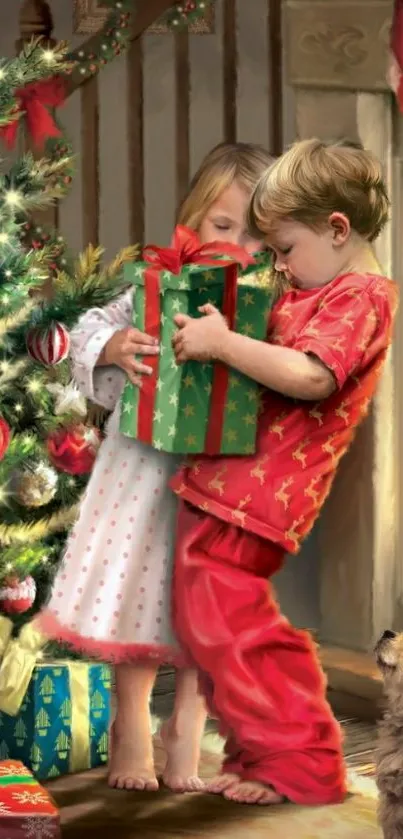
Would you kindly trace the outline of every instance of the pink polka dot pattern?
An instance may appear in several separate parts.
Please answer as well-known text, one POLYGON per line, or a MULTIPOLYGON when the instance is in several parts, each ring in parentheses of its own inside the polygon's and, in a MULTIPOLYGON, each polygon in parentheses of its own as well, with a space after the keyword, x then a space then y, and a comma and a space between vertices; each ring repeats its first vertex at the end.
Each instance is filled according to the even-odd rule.
POLYGON ((111 646, 128 647, 134 657, 137 644, 139 651, 150 648, 149 656, 157 661, 160 648, 178 649, 170 621, 173 535, 175 531, 177 501, 169 487, 169 480, 176 467, 176 459, 119 434, 119 398, 124 382, 121 371, 113 368, 93 368, 100 349, 115 331, 131 323, 131 292, 124 305, 116 300, 116 308, 89 313, 81 319, 80 330, 73 330, 72 345, 72 361, 83 391, 91 400, 96 391, 96 402, 105 407, 117 407, 107 422, 106 437, 100 448, 96 462, 82 502, 79 517, 68 540, 62 569, 56 577, 49 609, 63 627, 85 641, 91 639, 101 652, 104 644, 108 660, 111 646))

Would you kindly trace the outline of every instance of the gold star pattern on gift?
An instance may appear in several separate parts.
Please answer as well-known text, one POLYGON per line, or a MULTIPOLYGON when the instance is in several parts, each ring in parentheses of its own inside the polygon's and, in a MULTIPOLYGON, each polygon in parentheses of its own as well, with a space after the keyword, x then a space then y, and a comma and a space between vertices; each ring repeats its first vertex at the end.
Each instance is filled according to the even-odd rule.
MULTIPOLYGON (((161 272, 160 319, 160 351, 157 377, 154 387, 152 442, 153 448, 184 454, 204 454, 210 413, 216 423, 222 421, 221 436, 217 438, 217 454, 251 454, 255 451, 259 385, 235 370, 230 371, 226 389, 223 416, 219 416, 219 404, 211 406, 214 378, 214 365, 189 362, 177 366, 172 347, 172 337, 175 331, 174 320, 176 313, 182 312, 193 317, 198 317, 198 307, 208 301, 222 311, 226 270, 224 266, 204 268, 194 265, 185 265, 179 275, 161 272)), ((269 289, 271 272, 268 268, 268 256, 264 253, 257 271, 256 264, 248 267, 239 278, 239 290, 234 328, 241 334, 261 340, 266 339, 268 315, 271 305, 271 293, 269 289)), ((136 434, 138 407, 141 397, 135 387, 130 385, 130 394, 125 392, 121 417, 121 430, 131 436, 136 434)), ((137 267, 136 298, 137 327, 144 330, 147 292, 144 283, 144 268, 140 263, 137 267)))
POLYGON ((186 443, 189 448, 196 446, 197 442, 195 435, 191 434, 188 434, 185 440, 186 443))
POLYGON ((227 403, 227 410, 229 413, 233 413, 237 411, 237 402, 236 402, 233 400, 229 400, 227 403))

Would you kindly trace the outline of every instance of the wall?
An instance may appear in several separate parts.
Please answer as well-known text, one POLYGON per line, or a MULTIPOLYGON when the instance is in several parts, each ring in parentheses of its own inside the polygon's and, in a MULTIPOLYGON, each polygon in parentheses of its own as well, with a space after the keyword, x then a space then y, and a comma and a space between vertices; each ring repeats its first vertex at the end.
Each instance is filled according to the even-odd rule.
MULTIPOLYGON (((149 35, 144 38, 145 170, 146 241, 168 242, 174 221, 175 205, 175 131, 173 36, 169 35, 149 35)), ((126 60, 124 56, 117 59, 100 74, 100 239, 109 257, 129 242, 127 171, 128 164, 126 134, 126 60)), ((238 139, 267 145, 269 136, 270 102, 267 27, 267 0, 238 0, 238 80, 237 123, 238 139)), ((223 137, 222 42, 222 1, 216 0, 216 33, 208 36, 190 35, 191 100, 190 107, 190 148, 191 172, 195 170, 204 154, 223 137)), ((318 625, 318 553, 314 534, 300 556, 291 560, 283 572, 277 576, 276 584, 283 608, 297 624, 314 627, 318 625)), ((76 93, 67 103, 60 115, 77 152, 77 174, 70 194, 60 207, 60 228, 74 251, 83 248, 82 233, 81 184, 85 174, 81 169, 80 153, 81 139, 80 95, 76 93)), ((19 2, 0 3, 0 55, 12 55, 18 32, 19 2)), ((72 0, 54 0, 49 3, 54 17, 54 36, 78 45, 81 39, 72 35, 72 0)), ((293 93, 290 88, 284 87, 283 125, 285 145, 295 137, 293 93)))

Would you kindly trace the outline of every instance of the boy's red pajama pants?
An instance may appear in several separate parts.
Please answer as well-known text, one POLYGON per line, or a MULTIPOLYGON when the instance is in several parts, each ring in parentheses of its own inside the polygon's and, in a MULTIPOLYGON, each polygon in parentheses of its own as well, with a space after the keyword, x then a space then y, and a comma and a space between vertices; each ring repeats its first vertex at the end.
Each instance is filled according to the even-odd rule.
POLYGON ((227 737, 225 771, 235 772, 245 779, 264 782, 294 802, 310 805, 340 802, 346 793, 340 729, 326 700, 324 679, 313 643, 307 633, 294 629, 280 613, 267 578, 280 569, 284 554, 281 547, 182 503, 179 516, 174 593, 174 621, 179 640, 200 672, 200 681, 211 711, 220 721, 222 734, 227 737))

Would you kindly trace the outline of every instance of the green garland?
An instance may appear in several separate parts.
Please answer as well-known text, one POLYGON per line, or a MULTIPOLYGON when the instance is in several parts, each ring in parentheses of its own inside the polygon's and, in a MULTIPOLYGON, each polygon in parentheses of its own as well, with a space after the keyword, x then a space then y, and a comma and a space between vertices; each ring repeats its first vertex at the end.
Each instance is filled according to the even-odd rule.
POLYGON ((48 78, 54 74, 56 66, 58 72, 70 72, 72 68, 66 56, 67 52, 66 45, 61 41, 53 50, 38 48, 39 41, 35 39, 25 44, 19 56, 12 59, 0 58, 0 126, 4 126, 22 117, 18 104, 18 91, 28 85, 48 78))
POLYGON ((174 7, 166 12, 160 23, 165 23, 169 28, 176 29, 187 27, 201 18, 205 13, 207 9, 213 5, 213 0, 183 0, 180 2, 176 3, 174 7))
MULTIPOLYGON (((133 0, 105 0, 102 5, 111 8, 111 12, 101 30, 97 35, 95 39, 91 39, 91 49, 81 47, 69 53, 68 57, 73 66, 66 72, 88 78, 95 74, 103 67, 124 51, 130 43, 130 26, 135 4, 133 0)), ((174 31, 185 29, 205 14, 206 10, 213 5, 214 0, 182 0, 182 2, 173 3, 171 8, 162 16, 158 23, 165 25, 174 31)))

